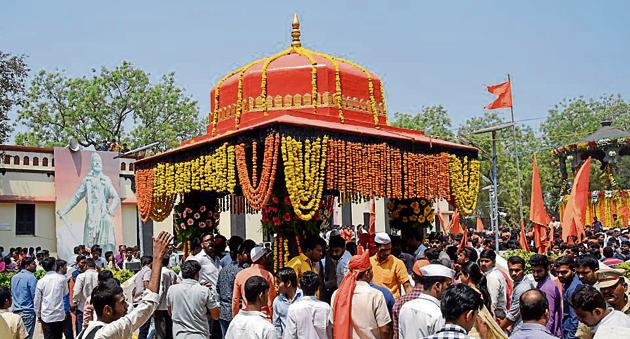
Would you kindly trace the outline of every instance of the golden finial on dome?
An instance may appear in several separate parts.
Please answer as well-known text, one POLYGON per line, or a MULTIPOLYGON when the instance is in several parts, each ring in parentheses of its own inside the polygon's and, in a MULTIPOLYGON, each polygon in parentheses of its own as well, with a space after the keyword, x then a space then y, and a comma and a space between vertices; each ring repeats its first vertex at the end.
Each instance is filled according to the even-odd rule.
POLYGON ((294 16, 292 24, 292 34, 291 32, 292 39, 291 46, 294 47, 302 47, 302 45, 300 39, 301 34, 300 31, 300 25, 297 13, 295 13, 294 16))

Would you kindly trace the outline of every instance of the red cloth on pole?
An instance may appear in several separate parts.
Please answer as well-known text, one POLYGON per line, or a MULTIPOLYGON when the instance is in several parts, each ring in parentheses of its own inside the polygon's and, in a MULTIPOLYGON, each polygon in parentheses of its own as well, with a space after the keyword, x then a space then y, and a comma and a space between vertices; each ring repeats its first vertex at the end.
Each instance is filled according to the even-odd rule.
POLYGON ((570 244, 573 242, 568 240, 570 236, 577 236, 579 241, 584 235, 584 222, 589 195, 590 170, 591 164, 591 158, 589 157, 581 167, 575 177, 571 193, 569 199, 565 208, 561 224, 562 226, 562 240, 570 244))
POLYGON ((372 255, 376 254, 375 233, 375 224, 376 220, 375 205, 375 200, 373 197, 370 202, 370 213, 368 233, 369 237, 368 242, 368 247, 367 247, 370 253, 370 255, 372 255))
POLYGON ((468 232, 467 230, 463 230, 463 235, 459 245, 458 246, 458 251, 460 251, 464 248, 468 247, 468 232))
POLYGON ((512 107, 511 82, 507 81, 499 84, 487 86, 487 91, 497 96, 495 100, 486 106, 484 108, 488 109, 509 108, 512 107))
POLYGON ((521 218, 520 227, 519 243, 521 248, 522 249, 526 251, 529 251, 529 248, 527 244, 526 234, 525 229, 524 222, 521 218))
POLYGON ((462 233, 463 232, 463 228, 461 226, 459 221, 460 217, 458 210, 457 212, 456 210, 451 220, 450 227, 449 226, 451 233, 456 234, 462 233))
POLYGON ((484 232, 485 229, 481 218, 478 214, 477 216, 476 221, 476 232, 480 233, 484 232))
POLYGON ((552 221, 548 214, 544 205, 540 177, 536 160, 536 156, 534 155, 533 159, 532 180, 532 184, 530 204, 530 221, 536 224, 541 225, 547 225, 552 221))
POLYGON ((551 246, 551 244, 548 233, 547 226, 537 224, 533 224, 533 229, 536 252, 545 254, 551 246))

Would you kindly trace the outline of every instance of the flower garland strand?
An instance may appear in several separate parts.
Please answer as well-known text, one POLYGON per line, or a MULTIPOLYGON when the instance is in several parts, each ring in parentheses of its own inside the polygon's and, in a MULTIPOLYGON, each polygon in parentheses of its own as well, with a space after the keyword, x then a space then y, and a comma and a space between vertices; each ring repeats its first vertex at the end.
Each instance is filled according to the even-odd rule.
POLYGON ((462 216, 466 216, 470 215, 475 211, 479 189, 480 164, 478 160, 469 160, 467 156, 461 160, 455 155, 450 154, 449 157, 449 170, 452 199, 456 207, 460 212, 462 216))
POLYGON ((365 74, 368 80, 368 88, 370 103, 371 110, 373 114, 374 122, 376 128, 380 127, 379 126, 378 111, 375 98, 374 91, 374 86, 372 76, 370 72, 366 68, 351 61, 342 58, 332 57, 336 60, 345 63, 354 67, 358 69, 365 74))
POLYGON ((153 169, 142 169, 136 171, 135 175, 136 181, 136 195, 138 208, 141 219, 143 223, 147 222, 151 214, 153 199, 154 175, 153 169))
POLYGON ((284 165, 286 187, 295 213, 299 218, 306 221, 310 220, 319 208, 319 203, 321 199, 324 184, 326 161, 328 142, 328 135, 311 142, 308 138, 305 142, 301 142, 289 136, 282 137, 282 157, 284 165))
POLYGON ((337 107, 338 111, 338 115, 341 123, 344 123, 345 119, 343 109, 343 99, 342 94, 341 79, 340 74, 339 65, 334 59, 334 58, 328 55, 314 51, 309 51, 317 55, 326 59, 332 63, 335 69, 335 94, 337 107))
POLYGON ((260 174, 260 181, 257 183, 250 180, 246 159, 244 144, 240 144, 235 147, 236 165, 238 173, 238 178, 244 195, 247 202, 251 208, 257 211, 265 206, 271 194, 275 180, 275 176, 279 150, 280 138, 279 134, 273 134, 267 136, 265 140, 265 146, 263 160, 263 168, 260 174))

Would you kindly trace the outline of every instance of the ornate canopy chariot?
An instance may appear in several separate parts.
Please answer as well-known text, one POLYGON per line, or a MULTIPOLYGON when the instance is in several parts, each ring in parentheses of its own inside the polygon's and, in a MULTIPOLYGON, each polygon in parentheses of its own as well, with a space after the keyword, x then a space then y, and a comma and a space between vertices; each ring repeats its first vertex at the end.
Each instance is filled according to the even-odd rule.
POLYGON ((606 226, 618 226, 627 225, 630 217, 628 207, 630 203, 630 192, 627 188, 619 187, 615 178, 619 170, 618 165, 622 156, 630 156, 630 132, 625 131, 612 127, 612 120, 606 118, 599 129, 583 138, 574 144, 563 146, 553 150, 553 154, 558 157, 560 169, 563 181, 562 193, 564 197, 559 211, 562 215, 571 184, 567 167, 567 161, 569 161, 571 171, 574 176, 584 161, 590 157, 599 161, 605 187, 603 191, 591 191, 591 198, 586 213, 586 224, 591 223, 596 216, 606 226), (615 222, 612 215, 617 215, 619 221, 615 222))
MULTIPOLYGON (((477 159, 477 149, 427 136, 421 131, 399 128, 388 125, 383 85, 379 77, 356 63, 304 48, 300 40, 299 22, 295 16, 290 47, 272 56, 251 62, 224 76, 210 92, 211 106, 206 134, 184 142, 177 148, 138 161, 136 165, 136 185, 139 209, 142 219, 164 220, 170 213, 177 201, 181 202, 175 213, 175 228, 210 227, 216 223, 216 212, 209 220, 204 213, 224 209, 251 212, 262 211, 262 226, 281 236, 303 233, 303 229, 318 228, 321 223, 330 218, 331 196, 337 196, 342 202, 380 197, 408 201, 411 213, 397 212, 406 223, 423 226, 434 220, 423 202, 422 212, 413 199, 447 199, 464 215, 474 212, 479 185, 479 163, 477 159), (193 216, 201 216, 201 224, 193 216)), ((286 239, 277 243, 280 252, 286 248, 286 239)))

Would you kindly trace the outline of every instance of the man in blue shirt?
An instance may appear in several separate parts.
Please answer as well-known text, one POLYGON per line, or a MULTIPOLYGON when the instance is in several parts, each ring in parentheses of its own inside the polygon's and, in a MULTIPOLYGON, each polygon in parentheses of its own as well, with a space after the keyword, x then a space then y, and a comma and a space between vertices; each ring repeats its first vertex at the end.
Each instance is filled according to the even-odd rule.
POLYGON ((564 339, 573 339, 578 338, 575 336, 579 323, 576 313, 574 309, 569 302, 571 296, 577 288, 582 285, 578 277, 575 273, 575 260, 571 257, 561 257, 556 260, 556 272, 560 281, 563 285, 563 311, 562 326, 564 339))
POLYGON ((28 332, 28 339, 32 339, 36 321, 34 305, 34 301, 37 283, 37 280, 33 273, 36 269, 35 259, 31 257, 25 257, 20 264, 21 271, 12 277, 11 282, 11 289, 13 308, 13 312, 20 315, 28 332))

